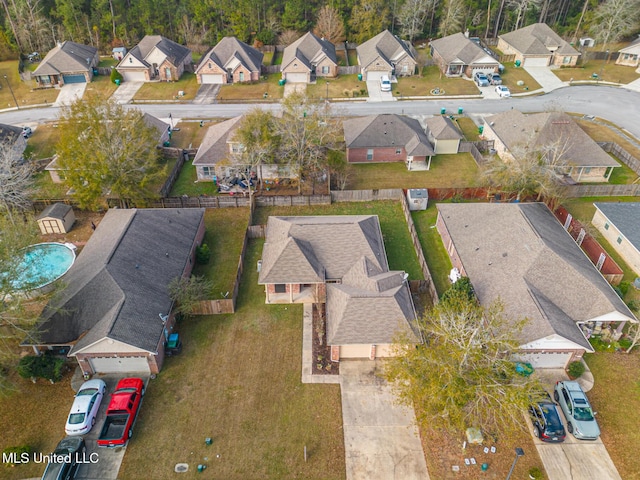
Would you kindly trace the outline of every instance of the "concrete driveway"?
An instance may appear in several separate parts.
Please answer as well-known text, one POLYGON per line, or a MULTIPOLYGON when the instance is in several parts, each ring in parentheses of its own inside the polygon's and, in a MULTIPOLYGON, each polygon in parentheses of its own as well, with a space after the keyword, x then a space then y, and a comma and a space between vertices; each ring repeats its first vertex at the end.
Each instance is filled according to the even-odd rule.
POLYGON ((88 83, 78 83, 76 84, 71 84, 63 85, 60 89, 58 96, 56 100, 53 104, 54 107, 60 107, 69 105, 79 98, 82 98, 88 83))
POLYGON ((202 84, 199 88, 197 93, 192 103, 195 104, 214 104, 221 87, 221 84, 202 84))
POLYGON ((133 98, 137 92, 144 84, 144 82, 134 82, 131 81, 127 82, 122 82, 120 86, 115 90, 111 97, 113 99, 119 104, 126 104, 130 102, 133 98))
POLYGON ((378 362, 367 360, 345 360, 340 363, 340 377, 347 480, 429 480, 425 458, 415 422, 415 415, 413 409, 397 405, 390 386, 379 375, 378 362))
POLYGON ((393 96, 392 91, 386 92, 382 92, 380 88, 380 81, 376 80, 367 80, 368 102, 380 102, 397 101, 393 96))
POLYGON ((559 79, 552 71, 549 67, 526 67, 525 65, 524 70, 528 73, 540 84, 545 93, 547 93, 551 91, 568 85, 568 84, 559 79))
POLYGON ((283 95, 285 98, 295 92, 298 92, 304 94, 306 91, 307 84, 305 83, 291 83, 287 82, 284 86, 284 90, 283 95))

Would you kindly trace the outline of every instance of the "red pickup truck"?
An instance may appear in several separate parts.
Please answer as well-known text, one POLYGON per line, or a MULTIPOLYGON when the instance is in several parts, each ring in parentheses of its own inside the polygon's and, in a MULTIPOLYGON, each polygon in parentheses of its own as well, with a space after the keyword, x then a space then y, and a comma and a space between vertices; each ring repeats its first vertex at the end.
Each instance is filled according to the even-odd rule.
POLYGON ((125 378, 119 381, 107 407, 106 419, 97 442, 99 447, 110 447, 125 446, 132 435, 133 426, 135 422, 143 396, 145 392, 144 381, 140 378, 125 378))

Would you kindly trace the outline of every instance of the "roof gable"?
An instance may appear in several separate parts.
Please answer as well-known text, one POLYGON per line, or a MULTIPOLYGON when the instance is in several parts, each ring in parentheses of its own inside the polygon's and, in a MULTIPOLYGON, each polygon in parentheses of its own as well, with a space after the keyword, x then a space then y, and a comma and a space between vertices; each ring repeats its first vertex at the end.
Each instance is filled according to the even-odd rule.
POLYGON ((263 58, 263 53, 241 41, 234 37, 225 37, 205 55, 204 55, 196 70, 196 74, 205 65, 210 61, 214 63, 219 67, 226 70, 234 59, 250 71, 255 72, 260 72, 263 58))
POLYGON ((421 155, 430 156, 435 155, 427 136, 418 120, 406 116, 391 114, 382 114, 355 118, 342 121, 346 147, 352 148, 406 147, 408 155, 421 155))
POLYGON ((458 140, 462 139, 462 134, 454 124, 451 119, 446 116, 441 115, 429 118, 425 122, 428 129, 436 140, 458 140))
POLYGON ((66 41, 50 50, 32 75, 36 76, 43 75, 54 75, 68 73, 85 72, 89 72, 93 65, 94 58, 98 52, 95 47, 83 45, 70 41, 66 41))
POLYGON ((363 68, 367 68, 377 60, 379 59, 383 61, 390 67, 404 58, 409 56, 415 63, 415 54, 407 43, 391 33, 387 30, 385 30, 357 47, 357 52, 360 63, 363 68))
MULTIPOLYGON (((188 48, 164 37, 159 35, 146 35, 138 44, 130 50, 117 67, 127 67, 143 65, 149 67, 150 65, 147 60, 151 55, 161 53, 160 57, 165 57, 172 65, 177 65, 185 61, 191 52, 188 48), (133 56, 139 61, 139 65, 132 65, 126 57, 133 56)), ((162 62, 154 62, 159 64, 162 62)))
POLYGON ((211 126, 208 129, 198 149, 193 161, 193 165, 199 166, 204 165, 214 165, 227 157, 229 153, 229 147, 228 142, 232 137, 235 130, 238 126, 238 122, 242 119, 242 115, 211 126))
POLYGON ((327 40, 318 37, 311 32, 309 32, 285 48, 283 53, 282 70, 284 70, 296 60, 302 63, 310 70, 318 63, 326 58, 337 66, 337 59, 335 51, 335 46, 327 40))
POLYGON ((433 40, 430 44, 433 49, 440 55, 447 64, 456 63, 461 63, 465 65, 472 65, 476 63, 487 64, 498 66, 499 61, 487 55, 485 51, 473 42, 462 33, 457 33, 439 39, 433 40))
POLYGON ((558 35, 545 23, 536 23, 526 27, 498 36, 516 50, 525 55, 550 56, 555 52, 562 53, 566 55, 580 55, 580 53, 558 35))

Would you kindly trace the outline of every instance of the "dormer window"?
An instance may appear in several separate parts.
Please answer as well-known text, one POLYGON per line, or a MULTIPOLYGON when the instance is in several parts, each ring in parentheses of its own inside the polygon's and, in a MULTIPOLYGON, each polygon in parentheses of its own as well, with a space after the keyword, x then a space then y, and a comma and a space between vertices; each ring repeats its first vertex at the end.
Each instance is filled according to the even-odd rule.
POLYGON ((132 61, 132 57, 129 57, 129 63, 134 63, 132 61))
POLYGON ((210 61, 208 64, 208 68, 211 69, 212 68, 212 64, 210 61))

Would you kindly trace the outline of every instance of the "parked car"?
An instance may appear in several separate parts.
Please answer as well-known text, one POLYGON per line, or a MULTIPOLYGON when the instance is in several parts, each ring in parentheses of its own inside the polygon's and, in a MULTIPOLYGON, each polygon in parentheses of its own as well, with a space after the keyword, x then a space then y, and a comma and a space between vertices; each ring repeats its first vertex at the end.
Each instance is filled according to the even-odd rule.
POLYGON ((389 77, 386 75, 382 75, 380 78, 380 87, 382 92, 387 92, 391 91, 391 83, 389 77))
POLYGON ((490 83, 493 85, 502 85, 502 79, 499 73, 492 73, 489 78, 490 78, 490 83))
POLYGON ((74 437, 67 437, 60 441, 54 451, 48 464, 42 477, 42 480, 69 480, 75 478, 80 464, 84 462, 84 458, 86 453, 86 448, 84 438, 76 436, 74 437))
POLYGON ((133 429, 145 390, 144 386, 144 382, 141 378, 129 377, 119 381, 107 407, 106 418, 97 442, 99 447, 114 447, 126 445, 132 434, 133 429))
POLYGON ((499 97, 510 97, 511 95, 509 88, 503 85, 499 85, 495 87, 495 90, 499 97))
POLYGON ((476 84, 480 87, 489 86, 490 84, 489 78, 487 76, 484 72, 475 72, 473 76, 473 78, 476 84))
POLYGON ((551 399, 549 395, 545 393, 542 399, 532 404, 529 408, 529 413, 534 429, 534 435, 544 442, 563 442, 567 436, 556 405, 551 399))
POLYGON ((31 127, 25 126, 22 129, 22 135, 25 139, 30 137, 32 135, 32 131, 31 127))
POLYGON ((75 396, 65 427, 65 431, 67 435, 82 435, 88 433, 96 422, 96 417, 106 389, 106 383, 99 379, 95 379, 84 382, 75 396))
POLYGON ((559 404, 564 414, 567 421, 567 429, 571 433, 578 439, 589 440, 596 440, 600 434, 600 430, 595 418, 595 414, 592 410, 587 398, 578 382, 574 381, 560 381, 556 383, 554 390, 554 398, 559 404))

